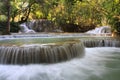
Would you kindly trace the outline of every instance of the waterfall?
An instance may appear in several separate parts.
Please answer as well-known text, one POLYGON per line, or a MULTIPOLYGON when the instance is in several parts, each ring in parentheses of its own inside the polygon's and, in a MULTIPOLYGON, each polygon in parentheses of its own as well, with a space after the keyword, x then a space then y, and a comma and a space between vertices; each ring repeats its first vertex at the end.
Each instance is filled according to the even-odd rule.
POLYGON ((40 19, 38 20, 34 20, 26 22, 26 25, 31 29, 35 30, 37 32, 52 32, 57 29, 54 28, 56 28, 52 21, 45 19, 40 19))
POLYGON ((109 38, 105 38, 101 39, 83 39, 82 41, 85 47, 120 47, 120 40, 119 39, 109 38))
POLYGON ((27 24, 24 23, 20 25, 20 30, 21 28, 20 32, 25 33, 35 33, 35 31, 31 29, 27 28, 29 27, 25 25, 27 24))
POLYGON ((71 33, 73 34, 64 34, 60 35, 60 34, 55 35, 51 34, 44 34, 46 35, 41 34, 37 35, 33 34, 20 35, 0 36, 0 80, 81 80, 115 80, 113 79, 118 80, 120 79, 120 48, 119 50, 120 45, 120 41, 119 37, 103 36, 103 34, 100 36, 92 34, 92 35, 84 34, 86 35, 80 34, 80 35, 71 33), (95 48, 90 48, 93 47, 95 48), (58 64, 53 64, 56 63, 58 64), (29 65, 24 65, 27 64, 29 65))
POLYGON ((96 28, 93 30, 91 30, 85 33, 91 33, 96 34, 107 33, 111 33, 111 28, 107 26, 104 26, 96 28))
POLYGON ((46 63, 56 63, 65 61, 70 60, 77 57, 83 57, 85 53, 85 49, 84 46, 88 48, 89 47, 120 47, 120 39, 115 37, 116 38, 114 38, 110 36, 97 36, 93 35, 93 36, 86 35, 86 36, 81 35, 75 36, 78 34, 76 34, 69 36, 65 35, 61 35, 57 34, 58 35, 52 35, 48 37, 40 37, 40 35, 34 35, 36 36, 30 35, 25 36, 21 35, 15 37, 17 38, 13 38, 16 36, 6 39, 6 38, 2 40, 1 38, 0 43, 0 64, 29 64, 46 63))
POLYGON ((0 48, 0 63, 3 64, 24 64, 39 63, 55 63, 64 61, 69 60, 75 57, 82 57, 84 54, 84 46, 83 44, 79 42, 80 43, 76 42, 78 43, 72 43, 56 44, 45 44, 47 45, 43 44, 39 45, 38 44, 30 45, 24 45, 17 47, 19 46, 6 46, 8 47, 2 46, 0 48))

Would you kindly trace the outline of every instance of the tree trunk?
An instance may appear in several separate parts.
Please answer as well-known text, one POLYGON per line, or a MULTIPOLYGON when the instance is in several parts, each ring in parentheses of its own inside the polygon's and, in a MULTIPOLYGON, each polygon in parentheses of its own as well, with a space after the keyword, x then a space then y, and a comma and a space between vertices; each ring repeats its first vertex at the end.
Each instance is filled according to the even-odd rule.
POLYGON ((6 30, 6 34, 10 34, 10 10, 11 12, 10 0, 6 0, 5 2, 6 2, 7 14, 7 19, 6 30))

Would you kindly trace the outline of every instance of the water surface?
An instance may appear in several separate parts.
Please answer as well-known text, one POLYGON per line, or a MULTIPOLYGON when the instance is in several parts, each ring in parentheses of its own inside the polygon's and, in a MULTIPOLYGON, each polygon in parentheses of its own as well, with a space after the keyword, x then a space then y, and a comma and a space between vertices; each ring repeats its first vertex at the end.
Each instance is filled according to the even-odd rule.
POLYGON ((0 65, 0 80, 120 80, 120 50, 119 48, 111 47, 101 47, 97 48, 86 48, 86 54, 83 58, 79 58, 73 59, 69 61, 55 64, 39 64, 21 65, 0 65))

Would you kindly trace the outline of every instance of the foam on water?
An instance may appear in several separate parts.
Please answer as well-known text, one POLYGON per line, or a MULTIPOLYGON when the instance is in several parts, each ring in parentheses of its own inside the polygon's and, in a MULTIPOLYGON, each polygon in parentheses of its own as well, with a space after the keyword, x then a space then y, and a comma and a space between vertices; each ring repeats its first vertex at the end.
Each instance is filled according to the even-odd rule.
POLYGON ((100 26, 102 27, 98 27, 93 30, 91 30, 87 32, 85 33, 87 33, 100 34, 107 33, 111 33, 111 28, 108 26, 100 26))
POLYGON ((20 32, 25 33, 37 33, 33 30, 28 28, 28 26, 24 23, 20 25, 20 30, 21 28, 20 32))
POLYGON ((50 65, 42 64, 35 64, 25 65, 19 66, 21 65, 0 65, 0 80, 119 80, 120 78, 119 73, 120 75, 120 50, 119 48, 109 47, 102 47, 100 48, 86 48, 86 54, 83 58, 77 59, 73 59, 73 60, 60 63, 54 64, 48 64, 50 65))

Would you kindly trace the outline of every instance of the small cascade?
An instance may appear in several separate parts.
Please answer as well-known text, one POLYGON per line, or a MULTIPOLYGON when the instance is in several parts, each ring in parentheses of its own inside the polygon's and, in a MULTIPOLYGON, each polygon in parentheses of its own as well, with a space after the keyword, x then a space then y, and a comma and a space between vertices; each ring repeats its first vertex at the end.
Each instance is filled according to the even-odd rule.
POLYGON ((46 63, 56 63, 65 61, 70 60, 77 57, 82 57, 85 53, 84 45, 86 47, 120 47, 120 39, 118 38, 113 37, 109 36, 94 36, 96 35, 88 36, 83 36, 83 33, 82 36, 76 36, 76 34, 75 33, 73 38, 73 36, 61 35, 53 37, 39 37, 28 35, 23 37, 23 35, 17 37, 20 37, 18 38, 11 38, 0 40, 0 64, 29 64, 46 63))
POLYGON ((82 41, 85 47, 120 47, 120 40, 119 39, 109 38, 105 38, 101 39, 83 39, 82 41))
POLYGON ((33 44, 29 45, 15 46, 0 46, 0 63, 3 64, 30 64, 35 63, 33 64, 37 63, 35 64, 40 63, 55 63, 64 61, 69 60, 75 57, 82 57, 84 54, 84 45, 82 43, 78 42, 67 42, 63 44, 59 43, 61 44, 53 44, 55 43, 49 44, 33 44))
POLYGON ((20 32, 25 33, 37 33, 33 30, 28 28, 25 23, 24 23, 20 25, 20 30, 21 28, 20 32))
POLYGON ((95 30, 91 30, 85 33, 91 33, 96 34, 107 33, 111 33, 111 28, 107 26, 102 26, 104 27, 100 27, 93 29, 95 30))
POLYGON ((49 20, 45 19, 40 19, 38 20, 34 20, 26 22, 26 25, 31 29, 35 30, 37 32, 52 32, 57 29, 54 28, 56 28, 53 22, 49 20))

